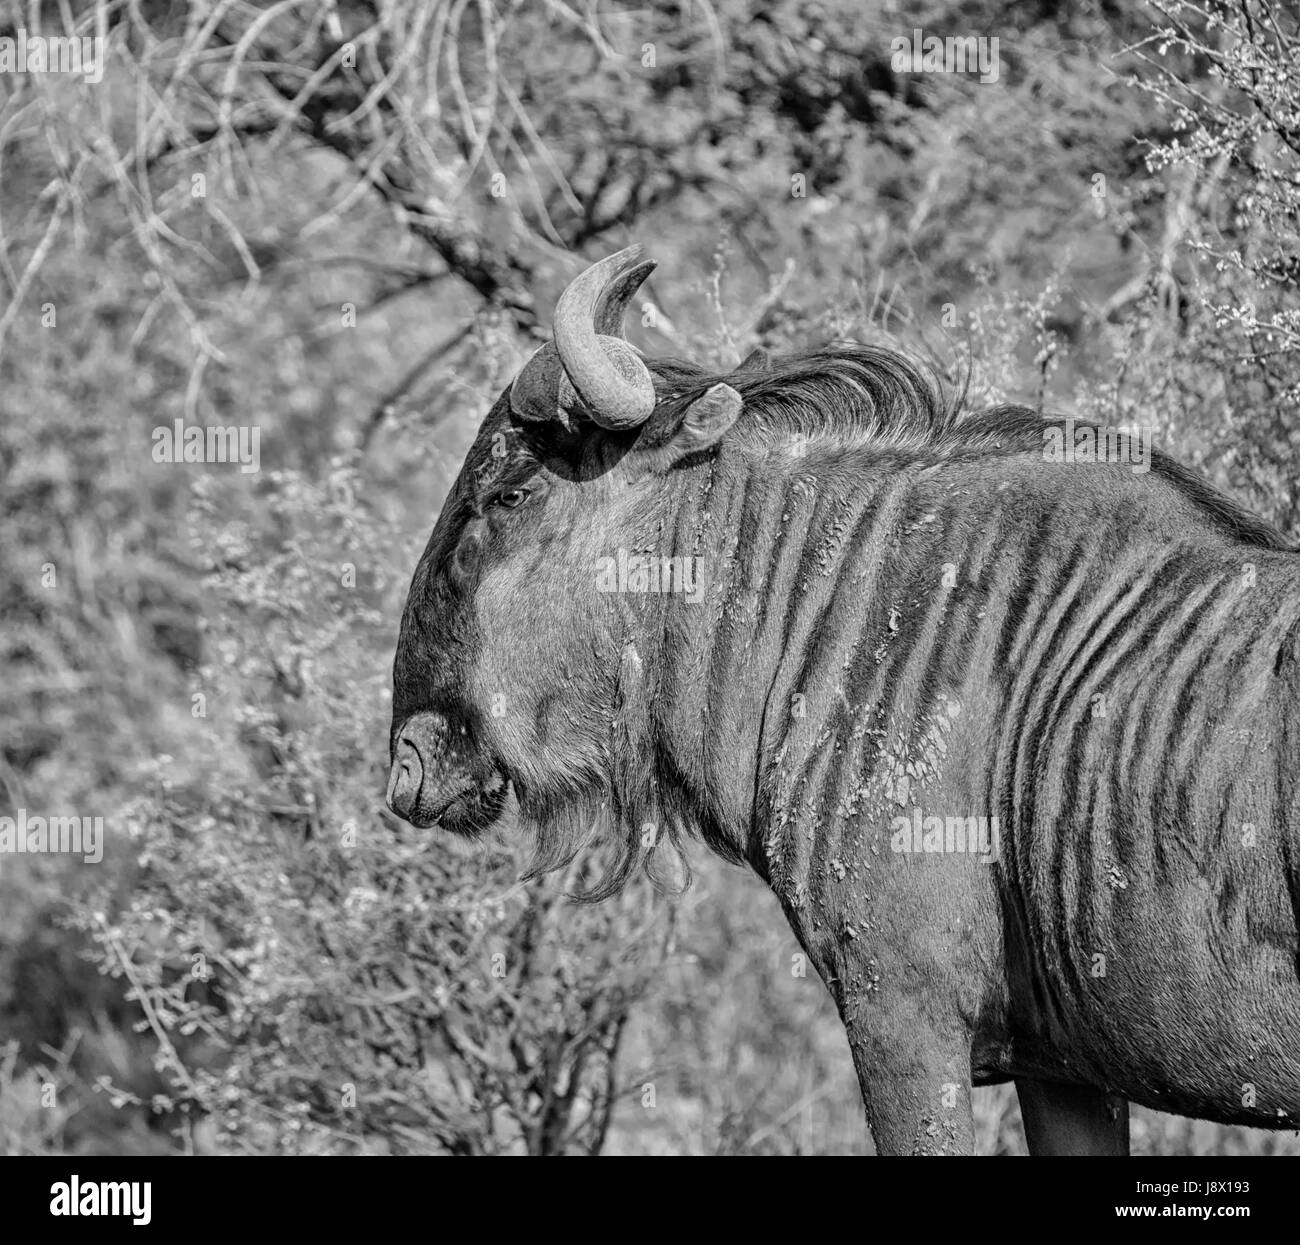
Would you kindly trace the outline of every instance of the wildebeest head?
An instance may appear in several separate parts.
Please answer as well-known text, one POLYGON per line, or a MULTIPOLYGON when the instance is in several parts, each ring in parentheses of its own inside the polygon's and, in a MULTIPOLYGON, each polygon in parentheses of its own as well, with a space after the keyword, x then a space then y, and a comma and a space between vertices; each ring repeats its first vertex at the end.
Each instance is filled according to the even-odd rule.
MULTIPOLYGON (((554 867, 577 848, 574 835, 544 835, 577 810, 622 800, 649 776, 615 775, 639 750, 620 745, 645 709, 638 641, 656 604, 630 601, 613 583, 601 585, 602 568, 617 580, 616 550, 662 548, 671 531, 675 481, 706 457, 738 417, 742 397, 726 383, 680 386, 652 373, 621 334, 625 307, 655 265, 638 261, 641 248, 635 246, 590 267, 567 288, 556 307, 553 342, 539 348, 484 420, 415 572, 404 612, 395 661, 388 805, 411 824, 474 835, 498 820, 512 784, 522 813, 543 835, 536 870, 554 867)), ((638 819, 644 810, 614 807, 616 820, 638 819)))

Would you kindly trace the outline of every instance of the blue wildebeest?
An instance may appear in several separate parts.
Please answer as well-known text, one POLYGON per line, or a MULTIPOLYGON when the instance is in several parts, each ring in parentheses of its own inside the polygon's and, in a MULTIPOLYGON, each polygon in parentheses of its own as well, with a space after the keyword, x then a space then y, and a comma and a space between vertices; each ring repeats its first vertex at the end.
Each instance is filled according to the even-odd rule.
MULTIPOLYGON (((681 362, 647 362, 621 338, 624 308, 650 270, 634 247, 588 268, 560 298, 553 333, 487 415, 412 579, 395 658, 389 806, 415 825, 475 835, 499 819, 511 791, 538 844, 534 873, 571 860, 600 808, 621 848, 601 897, 691 834, 765 878, 834 997, 845 1025, 880 1153, 971 1152, 970 1086, 1015 1080, 1033 1153, 1126 1152, 1128 1102, 1224 1122, 1292 1128, 1300 1112, 1300 983, 1297 972, 1300 561, 1278 534, 1170 460, 1060 462, 1061 423, 1012 407, 959 416, 925 372, 892 352, 853 346, 745 365, 725 378, 681 362)), ((1108 447, 1133 459, 1132 435, 1108 447)))

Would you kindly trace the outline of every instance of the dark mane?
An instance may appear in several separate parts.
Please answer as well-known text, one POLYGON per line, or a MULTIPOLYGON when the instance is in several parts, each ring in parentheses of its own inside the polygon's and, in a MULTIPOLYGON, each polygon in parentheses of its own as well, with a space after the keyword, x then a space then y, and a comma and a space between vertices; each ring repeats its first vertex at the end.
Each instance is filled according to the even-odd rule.
POLYGON ((961 399, 948 397, 939 376, 926 366, 896 352, 861 344, 844 344, 775 359, 767 370, 714 374, 683 360, 663 360, 652 363, 661 394, 689 401, 717 382, 724 381, 742 394, 746 411, 760 425, 794 435, 839 437, 860 442, 864 436, 897 444, 905 442, 919 447, 938 444, 958 426, 961 399))
MULTIPOLYGON (((717 374, 682 359, 649 360, 661 399, 669 412, 697 398, 712 385, 724 381, 743 396, 750 430, 841 441, 845 447, 874 443, 895 448, 946 455, 1010 455, 1043 450, 1043 426, 1061 422, 1062 416, 1045 416, 1025 406, 1003 405, 972 412, 964 409, 964 392, 950 393, 934 368, 882 347, 847 342, 772 360, 768 369, 717 374)), ((1151 470, 1201 510, 1216 528, 1244 544, 1290 552, 1296 547, 1276 529, 1160 450, 1151 449, 1151 470)), ((1074 419, 1074 427, 1100 427, 1094 420, 1074 419)))

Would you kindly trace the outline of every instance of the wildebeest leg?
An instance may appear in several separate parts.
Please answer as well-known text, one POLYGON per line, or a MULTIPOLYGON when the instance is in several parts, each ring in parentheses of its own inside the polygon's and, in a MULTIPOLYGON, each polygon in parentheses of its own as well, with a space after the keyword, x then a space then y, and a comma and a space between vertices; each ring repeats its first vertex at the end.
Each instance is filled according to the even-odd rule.
POLYGON ((1127 1102, 1095 1087, 1054 1082, 1019 1076, 1015 1081, 1029 1150, 1032 1155, 1127 1155, 1129 1151, 1129 1111, 1127 1102))
POLYGON ((969 1155, 974 1153, 974 1130, 971 1103, 970 1034, 962 1032, 943 1034, 916 1024, 915 1014, 891 1024, 849 1024, 848 1032, 877 1154, 884 1155, 969 1155))

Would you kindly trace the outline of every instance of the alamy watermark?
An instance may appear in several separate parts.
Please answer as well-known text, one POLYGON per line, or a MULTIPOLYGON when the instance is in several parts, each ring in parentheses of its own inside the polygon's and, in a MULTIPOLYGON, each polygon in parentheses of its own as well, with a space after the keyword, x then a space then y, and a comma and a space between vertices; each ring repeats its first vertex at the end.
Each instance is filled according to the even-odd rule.
POLYGON ((83 1181, 74 1173, 69 1180, 56 1182, 51 1185, 50 1215, 54 1216, 129 1217, 136 1226, 148 1225, 151 1221, 151 1181, 83 1181))
POLYGON ((910 817, 901 814, 892 818, 891 851, 904 854, 961 854, 979 857, 981 863, 992 864, 1000 857, 1000 837, 997 816, 950 816, 924 815, 919 807, 913 806, 910 817))
POLYGON ((705 588, 702 559, 694 556, 677 556, 663 557, 633 553, 621 548, 615 556, 602 557, 597 560, 596 587, 599 592, 608 593, 681 594, 687 602, 695 604, 702 600, 705 588))
POLYGON ((898 73, 966 73, 978 70, 980 83, 996 83, 1000 74, 999 38, 972 35, 943 37, 925 34, 921 28, 914 28, 910 37, 898 36, 891 41, 891 68, 898 73))
POLYGON ((152 430, 152 460, 159 463, 239 463, 242 474, 256 473, 260 467, 260 428, 256 426, 185 426, 184 419, 176 419, 172 425, 159 425, 152 430))
POLYGON ((85 863, 94 864, 103 860, 104 817, 56 816, 29 816, 25 808, 18 808, 16 817, 0 816, 0 858, 7 854, 54 854, 81 855, 85 863))
POLYGON ((19 28, 14 36, 0 36, 0 74, 25 73, 62 73, 82 75, 89 84, 97 84, 103 79, 105 38, 97 36, 90 37, 29 35, 24 28, 19 28))
POLYGON ((1153 430, 1137 424, 1113 427, 1077 424, 1074 418, 1068 416, 1043 427, 1043 459, 1050 462, 1126 464, 1136 475, 1150 471, 1153 430))

